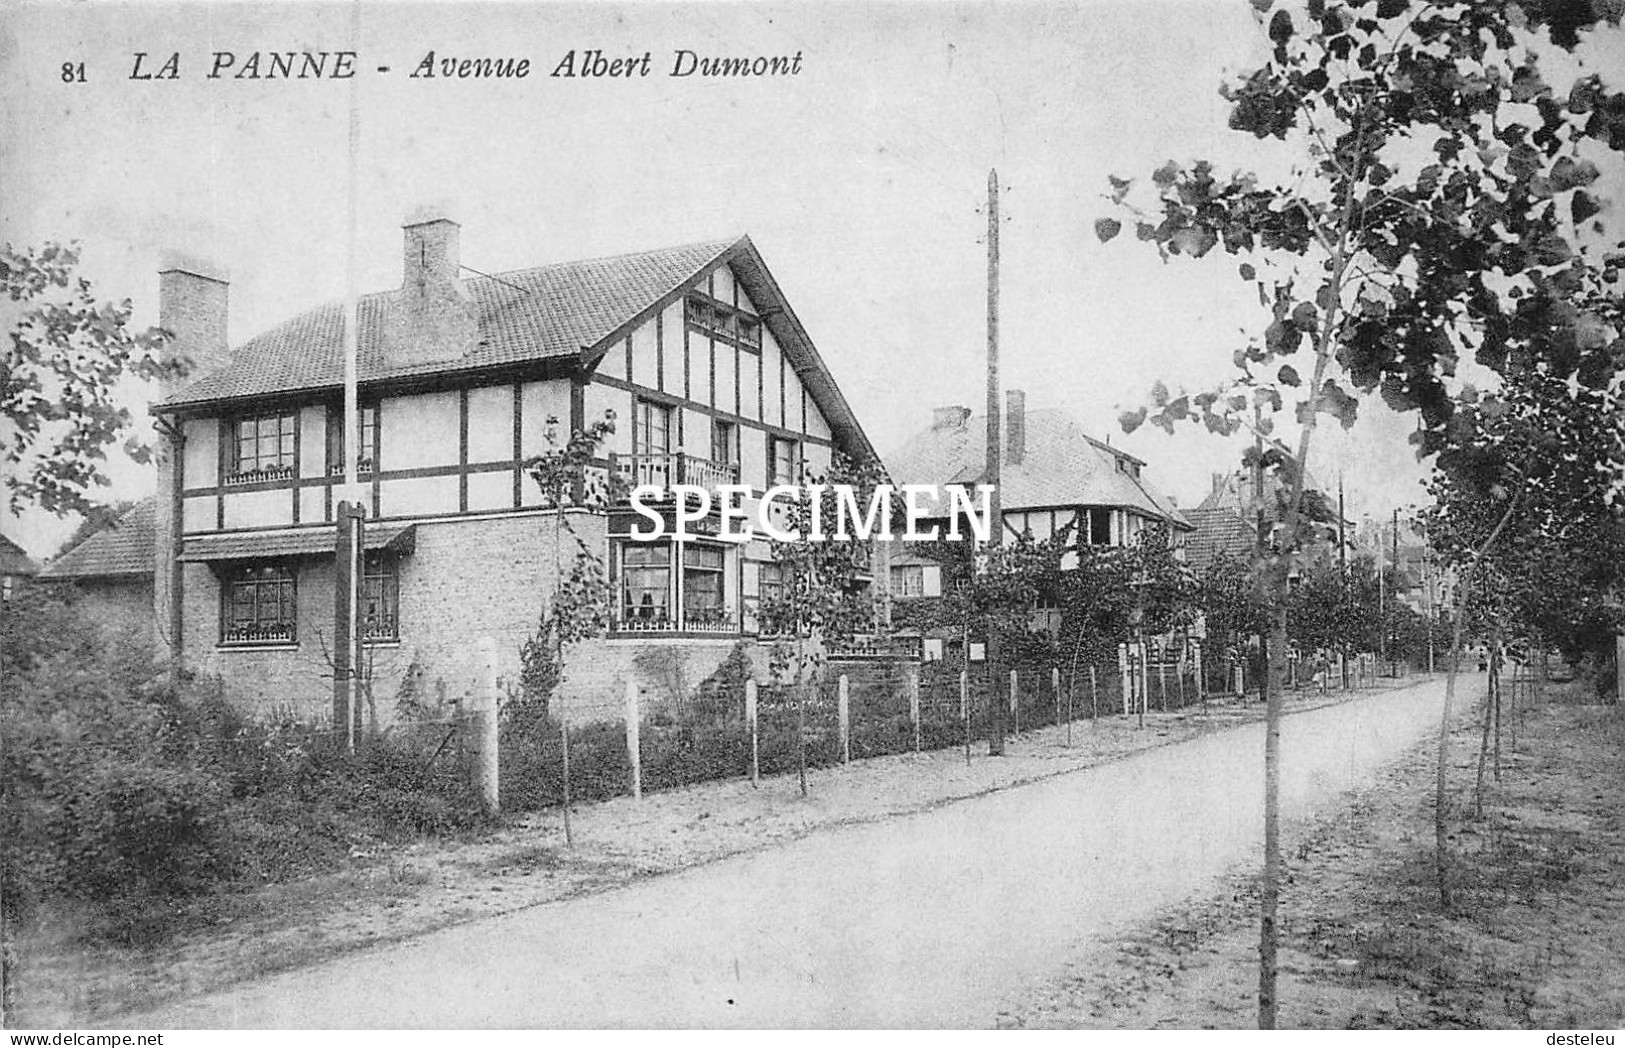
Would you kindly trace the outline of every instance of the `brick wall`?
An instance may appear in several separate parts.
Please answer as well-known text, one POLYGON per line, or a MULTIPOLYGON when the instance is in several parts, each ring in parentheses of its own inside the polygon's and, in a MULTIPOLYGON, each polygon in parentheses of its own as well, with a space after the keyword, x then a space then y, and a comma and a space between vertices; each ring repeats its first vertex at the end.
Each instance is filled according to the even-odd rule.
MULTIPOLYGON (((451 700, 468 693, 480 676, 480 641, 487 636, 495 642, 501 676, 517 680, 520 648, 534 631, 554 586, 553 520, 549 515, 418 524, 414 552, 399 560, 400 642, 370 646, 373 703, 380 724, 392 721, 403 686, 410 685, 430 702, 442 691, 451 700)), ((333 562, 328 558, 302 561, 297 571, 298 644, 270 649, 224 649, 219 646, 220 578, 207 564, 185 564, 185 632, 188 664, 193 670, 221 678, 227 698, 242 708, 260 715, 287 712, 305 719, 320 719, 330 712, 333 605, 333 562)), ((625 680, 637 680, 644 705, 659 701, 670 686, 659 674, 639 665, 639 653, 674 646, 688 653, 683 673, 690 689, 712 674, 734 649, 734 639, 600 639, 583 642, 567 653, 566 680, 558 699, 574 722, 622 718, 625 680)), ((603 548, 605 519, 574 513, 570 520, 589 548, 603 548)), ((576 547, 566 533, 559 561, 567 573, 576 547)), ((752 645, 759 678, 767 679, 766 650, 752 645)))

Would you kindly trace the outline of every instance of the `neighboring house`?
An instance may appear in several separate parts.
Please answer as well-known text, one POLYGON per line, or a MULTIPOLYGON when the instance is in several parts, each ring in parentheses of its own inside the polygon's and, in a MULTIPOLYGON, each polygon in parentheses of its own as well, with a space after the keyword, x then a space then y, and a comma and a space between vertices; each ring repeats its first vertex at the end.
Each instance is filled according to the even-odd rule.
POLYGON ((79 610, 106 625, 120 630, 149 631, 154 630, 153 589, 155 558, 155 497, 148 497, 137 503, 114 520, 50 562, 39 574, 42 581, 72 584, 80 595, 79 610))
MULTIPOLYGON (((1040 542, 1058 536, 1070 546, 1130 546, 1150 528, 1166 525, 1177 552, 1193 527, 1172 501, 1156 490, 1143 475, 1145 461, 1092 437, 1064 411, 1050 409, 1026 411, 1024 391, 1007 391, 999 490, 1005 543, 1025 533, 1040 542)), ((887 460, 890 474, 895 483, 974 487, 986 474, 986 419, 961 406, 935 408, 931 427, 917 434, 887 460)), ((897 602, 940 597, 942 589, 941 564, 916 552, 899 550, 891 554, 890 578, 892 599, 897 602)), ((1059 625, 1059 613, 1040 604, 1034 626, 1053 632, 1059 625)), ((939 655, 948 636, 926 638, 926 657, 939 655)), ((1077 566, 1077 552, 1063 553, 1061 569, 1077 566)), ((946 527, 946 517, 933 521, 946 527)))
POLYGON ((40 567, 30 558, 20 546, 4 535, 0 535, 0 601, 10 601, 21 586, 40 572, 40 567))
MULTIPOLYGON (((1268 541, 1275 541, 1281 525, 1280 514, 1288 500, 1280 482, 1273 474, 1266 473, 1262 480, 1262 501, 1256 493, 1255 482, 1248 470, 1238 470, 1232 473, 1212 473, 1210 493, 1187 516, 1195 528, 1187 543, 1187 561, 1195 572, 1201 573, 1223 555, 1245 561, 1253 558, 1261 506, 1268 541)), ((1320 490, 1312 475, 1307 478, 1304 505, 1320 517, 1330 516, 1321 526, 1324 538, 1335 546, 1337 536, 1335 503, 1320 490)), ((1300 575, 1295 571, 1290 581, 1295 582, 1300 575)))
MULTIPOLYGON (((394 694, 409 680, 444 681, 455 696, 477 672, 472 660, 482 638, 495 639, 505 677, 515 680, 520 648, 541 617, 555 586, 555 562, 568 569, 578 547, 569 535, 554 549, 555 520, 524 462, 612 412, 616 428, 596 466, 638 483, 745 484, 756 498, 769 486, 827 470, 832 451, 872 458, 868 439, 749 237, 465 278, 456 222, 432 214, 405 224, 403 287, 358 299, 361 502, 367 514, 363 619, 376 709, 387 719, 394 694)), ((225 338, 227 283, 204 265, 177 262, 161 274, 161 320, 203 367, 154 409, 173 436, 159 471, 167 509, 158 515, 157 603, 189 667, 221 677, 228 695, 249 707, 317 710, 329 701, 334 613, 334 513, 343 493, 342 408, 344 309, 338 302, 305 312, 228 351, 225 338)), ((634 679, 637 652, 660 645, 685 647, 697 679, 708 675, 737 642, 756 640, 755 603, 778 583, 766 543, 711 540, 633 542, 630 529, 644 522, 625 508, 598 504, 566 509, 568 525, 606 563, 616 597, 607 636, 572 651, 563 696, 585 715, 619 702, 615 681, 634 679)))

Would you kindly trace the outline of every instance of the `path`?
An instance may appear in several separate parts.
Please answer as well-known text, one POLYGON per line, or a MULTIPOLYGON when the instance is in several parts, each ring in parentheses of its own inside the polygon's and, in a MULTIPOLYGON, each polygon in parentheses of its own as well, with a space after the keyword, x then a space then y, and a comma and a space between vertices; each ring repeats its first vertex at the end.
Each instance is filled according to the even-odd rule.
MULTIPOLYGON (((605 893, 537 907, 269 978, 120 1023, 128 1028, 775 1027, 990 1027, 1002 1002, 1057 970, 1078 944, 1209 885, 1237 862, 1256 856, 1261 836, 1262 724, 1251 725, 905 818, 830 832, 605 893)), ((1289 819, 1330 805, 1436 726, 1445 687, 1442 678, 1289 717, 1283 722, 1283 811, 1289 819)), ((1467 678, 1461 691, 1476 694, 1477 678, 1467 678)))

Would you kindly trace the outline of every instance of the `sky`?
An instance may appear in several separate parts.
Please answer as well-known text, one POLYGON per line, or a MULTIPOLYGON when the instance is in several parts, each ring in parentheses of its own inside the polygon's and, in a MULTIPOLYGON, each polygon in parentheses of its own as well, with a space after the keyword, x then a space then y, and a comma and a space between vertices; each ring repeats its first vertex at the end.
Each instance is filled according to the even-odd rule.
MULTIPOLYGON (((1130 236, 1099 244, 1092 222, 1109 213, 1106 175, 1145 175, 1168 159, 1281 172, 1295 159, 1226 129, 1220 81, 1259 62, 1268 46, 1248 4, 1234 0, 1120 0, 1116 2, 920 3, 362 4, 356 81, 208 79, 213 52, 232 51, 240 69, 252 52, 350 48, 352 7, 311 3, 11 5, 0 18, 0 238, 19 245, 82 240, 85 272, 103 297, 134 299, 137 323, 155 323, 158 258, 174 248, 230 269, 230 335, 234 344, 307 307, 342 297, 346 284, 348 106, 353 82, 360 110, 358 260, 362 292, 399 285, 401 218, 425 202, 448 204, 461 223, 463 263, 486 272, 750 233, 876 446, 886 453, 929 423, 934 405, 984 403, 987 176, 996 167, 1001 193, 1001 368, 1005 387, 1026 389, 1030 408, 1065 408, 1094 433, 1148 460, 1147 478, 1188 507, 1204 496, 1212 472, 1236 468, 1237 446, 1196 432, 1122 434, 1116 413, 1143 402, 1154 380, 1195 389, 1225 377, 1242 331, 1262 328, 1256 298, 1227 255, 1165 264, 1130 236), (704 56, 802 56, 798 76, 729 80, 666 76, 678 48, 704 56), (429 51, 438 58, 527 57, 530 76, 508 81, 409 78, 429 51), (648 78, 588 79, 549 76, 569 51, 652 57, 648 78), (179 51, 178 80, 131 80, 136 51, 150 72, 179 51), (84 83, 63 83, 63 63, 84 63, 84 83)), ((1325 480, 1344 473, 1355 515, 1421 500, 1421 475, 1404 441, 1407 423, 1373 402, 1352 434, 1329 434, 1310 469, 1325 480)), ((35 556, 51 555, 76 523, 33 515, 0 524, 35 556)), ((134 498, 151 491, 150 473, 120 464, 110 496, 134 498)))

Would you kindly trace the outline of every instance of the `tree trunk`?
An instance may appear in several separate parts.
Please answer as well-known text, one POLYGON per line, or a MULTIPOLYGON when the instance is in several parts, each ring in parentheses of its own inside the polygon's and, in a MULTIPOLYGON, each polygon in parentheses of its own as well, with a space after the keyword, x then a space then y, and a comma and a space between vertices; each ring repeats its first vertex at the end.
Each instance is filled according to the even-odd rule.
POLYGON ((1497 657, 1494 664, 1495 670, 1492 676, 1491 693, 1493 704, 1494 735, 1493 740, 1493 777, 1498 783, 1501 779, 1501 732, 1502 684, 1500 650, 1500 646, 1497 642, 1497 657))
POLYGON ((797 747, 799 786, 801 795, 805 798, 808 794, 807 771, 806 720, 807 687, 804 675, 800 675, 796 685, 797 747))
POLYGON ((1474 792, 1474 818, 1481 818, 1483 810, 1483 794, 1486 763, 1490 741, 1497 672, 1496 665, 1492 657, 1489 670, 1488 685, 1485 697, 1480 749, 1477 760, 1476 777, 1474 792))
POLYGON ((1265 774, 1264 809, 1264 864, 1261 898, 1259 957, 1258 1025, 1260 1029, 1276 1029, 1278 1015, 1277 984, 1278 931, 1277 922, 1281 868, 1279 832, 1280 724, 1283 704, 1282 695, 1283 664, 1286 647, 1286 617, 1283 608, 1278 610, 1267 643, 1265 689, 1266 702, 1264 766, 1265 774))

